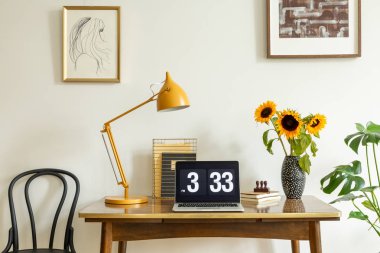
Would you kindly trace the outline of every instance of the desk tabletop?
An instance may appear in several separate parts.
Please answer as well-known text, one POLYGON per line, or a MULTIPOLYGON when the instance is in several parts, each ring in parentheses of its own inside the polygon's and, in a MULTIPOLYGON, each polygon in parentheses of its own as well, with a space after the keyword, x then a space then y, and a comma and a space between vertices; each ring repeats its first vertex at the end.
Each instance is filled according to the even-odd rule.
POLYGON ((258 207, 248 202, 242 202, 245 212, 202 212, 180 213, 172 211, 173 204, 173 200, 149 199, 148 203, 136 205, 123 206, 111 205, 105 204, 103 199, 97 201, 79 211, 79 217, 84 218, 88 221, 96 221, 110 219, 121 219, 125 221, 129 219, 193 219, 308 219, 331 220, 338 220, 341 215, 340 211, 313 196, 303 196, 301 200, 289 200, 282 196, 281 201, 271 206, 258 207))

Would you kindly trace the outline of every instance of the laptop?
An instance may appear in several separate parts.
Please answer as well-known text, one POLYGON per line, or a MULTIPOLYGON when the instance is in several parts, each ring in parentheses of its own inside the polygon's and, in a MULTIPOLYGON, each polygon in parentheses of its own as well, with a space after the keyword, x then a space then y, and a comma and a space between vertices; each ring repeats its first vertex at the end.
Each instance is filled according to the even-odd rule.
POLYGON ((176 180, 175 203, 173 207, 173 211, 178 212, 196 212, 200 211, 211 212, 242 212, 244 209, 240 202, 239 173, 239 163, 236 161, 178 161, 176 164, 176 180))

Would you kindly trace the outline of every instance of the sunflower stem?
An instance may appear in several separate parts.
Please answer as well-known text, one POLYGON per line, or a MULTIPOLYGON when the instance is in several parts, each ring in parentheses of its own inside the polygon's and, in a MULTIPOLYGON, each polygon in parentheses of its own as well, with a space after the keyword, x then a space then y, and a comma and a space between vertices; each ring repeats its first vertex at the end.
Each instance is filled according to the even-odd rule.
POLYGON ((293 140, 289 139, 290 149, 290 154, 291 156, 294 155, 293 152, 293 140))
POLYGON ((280 142, 284 152, 287 157, 288 155, 286 151, 285 146, 281 137, 278 131, 277 130, 275 125, 272 121, 271 119, 271 122, 278 137, 278 139, 280 142))
POLYGON ((373 149, 373 153, 376 169, 378 182, 378 186, 380 186, 380 178, 378 166, 376 154, 375 144, 373 143, 372 145, 373 149))
POLYGON ((282 138, 279 136, 279 139, 283 149, 286 156, 288 156, 288 155, 285 148, 282 138))

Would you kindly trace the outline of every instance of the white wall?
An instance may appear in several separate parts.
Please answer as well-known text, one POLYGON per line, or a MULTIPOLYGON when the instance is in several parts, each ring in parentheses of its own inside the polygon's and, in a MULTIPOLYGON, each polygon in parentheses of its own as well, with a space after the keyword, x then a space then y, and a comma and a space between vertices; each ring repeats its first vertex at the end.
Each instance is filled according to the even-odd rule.
MULTIPOLYGON (((378 13, 380 0, 363 0, 363 58, 352 59, 267 60, 265 56, 265 0, 155 0, 102 1, 0 0, 0 169, 0 245, 5 245, 10 221, 6 193, 7 186, 13 177, 24 170, 51 166, 70 170, 80 178, 82 189, 78 209, 106 195, 122 193, 122 189, 116 187, 99 133, 103 122, 150 96, 149 83, 164 80, 164 71, 170 70, 174 79, 186 89, 192 104, 191 109, 173 113, 155 113, 154 104, 149 105, 115 124, 113 128, 118 141, 122 160, 128 169, 127 173, 132 185, 131 193, 151 194, 151 142, 152 138, 181 137, 197 137, 199 159, 235 159, 240 161, 242 190, 251 188, 256 179, 268 179, 273 188, 281 189, 280 170, 283 157, 280 147, 276 145, 274 157, 267 154, 260 140, 264 127, 253 122, 253 110, 262 102, 272 98, 282 108, 292 107, 303 113, 318 112, 328 115, 328 124, 318 143, 320 151, 313 163, 312 173, 307 179, 305 194, 311 194, 327 201, 333 199, 320 191, 319 180, 336 165, 350 162, 357 157, 343 144, 343 138, 354 130, 354 123, 372 120, 380 124, 379 77, 380 42, 378 13), (61 82, 61 8, 65 5, 120 5, 122 9, 122 52, 122 80, 120 84, 70 84, 61 82)), ((290 243, 286 241, 243 239, 199 239, 195 238, 138 242, 129 243, 128 252, 235 252, 290 253, 290 243)), ((348 252, 376 253, 380 247, 379 239, 373 233, 367 232, 367 224, 345 219, 352 208, 348 205, 336 205, 344 213, 341 222, 322 222, 322 242, 325 253, 348 252)), ((99 251, 100 225, 87 223, 75 218, 75 242, 78 252, 91 253, 99 251)), ((23 241, 30 242, 28 232, 22 232, 23 241)), ((309 252, 307 243, 302 242, 302 252, 309 252)))

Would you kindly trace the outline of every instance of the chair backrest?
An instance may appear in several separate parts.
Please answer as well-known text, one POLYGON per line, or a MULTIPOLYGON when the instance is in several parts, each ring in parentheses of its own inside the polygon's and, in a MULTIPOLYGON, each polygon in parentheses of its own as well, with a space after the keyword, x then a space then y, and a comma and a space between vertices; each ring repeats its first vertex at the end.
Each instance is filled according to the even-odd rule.
POLYGON ((75 183, 75 191, 67 220, 63 249, 67 250, 71 249, 71 252, 75 252, 73 245, 73 232, 72 223, 74 214, 80 191, 80 186, 78 178, 73 174, 64 170, 48 168, 37 169, 21 173, 12 180, 9 186, 8 195, 12 226, 9 232, 9 239, 7 247, 3 252, 7 252, 10 250, 10 246, 13 246, 13 251, 19 251, 19 241, 17 223, 13 192, 16 182, 22 178, 30 176, 26 181, 24 190, 25 198, 30 220, 33 245, 34 250, 38 249, 37 241, 35 221, 29 194, 29 188, 33 180, 42 176, 53 176, 57 178, 62 182, 63 190, 61 198, 54 216, 53 223, 51 228, 49 244, 49 249, 53 249, 54 237, 58 219, 67 196, 68 186, 65 175, 72 178, 75 183))

